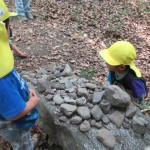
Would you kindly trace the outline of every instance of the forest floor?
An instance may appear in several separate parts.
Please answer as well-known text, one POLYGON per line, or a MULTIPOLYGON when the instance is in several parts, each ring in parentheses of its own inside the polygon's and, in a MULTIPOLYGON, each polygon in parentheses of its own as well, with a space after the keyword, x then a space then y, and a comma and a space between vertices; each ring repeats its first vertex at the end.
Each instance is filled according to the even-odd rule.
MULTIPOLYGON (((109 1, 103 0, 64 0, 66 1, 58 0, 37 0, 31 2, 31 10, 35 19, 22 22, 18 19, 12 19, 11 25, 13 29, 13 42, 22 50, 28 53, 29 55, 26 59, 22 59, 15 54, 15 66, 18 71, 27 70, 27 71, 37 69, 53 62, 60 64, 63 63, 68 63, 73 69, 75 74, 88 78, 92 78, 93 80, 102 82, 106 79, 107 73, 107 69, 104 62, 99 58, 98 51, 107 48, 114 42, 120 40, 126 40, 131 42, 136 47, 137 55, 136 64, 140 69, 144 77, 146 78, 148 87, 150 87, 150 0, 110 0, 109 1)), ((15 11, 14 0, 6 0, 7 3, 10 10, 15 11)), ((3 140, 0 144, 9 148, 3 140)), ((150 96, 146 99, 149 100, 150 96)))

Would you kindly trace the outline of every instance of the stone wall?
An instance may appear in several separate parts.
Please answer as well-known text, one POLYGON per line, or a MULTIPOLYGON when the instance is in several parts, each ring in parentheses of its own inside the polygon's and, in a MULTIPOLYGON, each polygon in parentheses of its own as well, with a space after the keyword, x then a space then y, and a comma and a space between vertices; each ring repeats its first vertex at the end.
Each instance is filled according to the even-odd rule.
POLYGON ((133 149, 140 150, 146 148, 150 143, 150 118, 143 115, 137 107, 131 103, 131 98, 127 93, 117 86, 113 85, 107 85, 103 86, 96 82, 87 80, 74 75, 72 70, 68 64, 60 66, 50 65, 39 69, 34 72, 22 72, 23 77, 31 83, 35 87, 41 98, 41 101, 39 106, 40 110, 40 114, 39 123, 49 135, 51 140, 58 144, 62 146, 64 150, 105 150, 109 149, 120 150, 124 149, 133 150, 133 149))

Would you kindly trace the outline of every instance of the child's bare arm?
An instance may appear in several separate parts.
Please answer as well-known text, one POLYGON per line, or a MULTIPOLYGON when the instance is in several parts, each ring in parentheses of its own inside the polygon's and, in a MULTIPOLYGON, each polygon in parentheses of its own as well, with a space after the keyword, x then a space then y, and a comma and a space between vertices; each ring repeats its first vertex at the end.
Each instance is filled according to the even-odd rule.
POLYGON ((27 57, 28 55, 28 54, 22 51, 14 44, 10 44, 11 49, 20 56, 23 57, 27 57))
POLYGON ((26 106, 24 110, 20 113, 14 117, 8 119, 6 120, 13 121, 19 119, 29 113, 34 107, 38 105, 39 101, 39 99, 36 94, 34 90, 30 89, 30 99, 26 102, 26 106))

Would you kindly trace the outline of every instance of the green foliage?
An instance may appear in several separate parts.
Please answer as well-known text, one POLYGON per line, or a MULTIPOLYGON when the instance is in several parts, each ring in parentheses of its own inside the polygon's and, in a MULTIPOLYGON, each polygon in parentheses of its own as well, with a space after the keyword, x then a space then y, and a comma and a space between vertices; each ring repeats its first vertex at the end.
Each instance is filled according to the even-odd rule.
POLYGON ((80 72, 79 76, 87 79, 91 79, 98 71, 98 69, 96 68, 90 68, 86 70, 80 72))
POLYGON ((140 8, 138 9, 142 11, 142 13, 147 13, 145 14, 150 15, 150 1, 146 2, 143 2, 140 4, 138 8, 140 8))
POLYGON ((73 10, 71 11, 71 15, 70 19, 73 21, 77 22, 77 25, 78 29, 82 29, 83 25, 84 22, 83 22, 81 14, 82 16, 82 7, 83 7, 80 3, 80 5, 75 6, 73 10))
POLYGON ((75 7, 71 10, 70 17, 71 20, 77 22, 77 25, 78 29, 82 29, 83 27, 87 25, 88 26, 95 26, 97 20, 100 12, 99 11, 97 7, 95 6, 93 6, 89 5, 92 7, 87 6, 84 4, 78 4, 73 6, 75 7), (88 15, 87 13, 88 10, 88 15))
POLYGON ((98 14, 98 11, 96 7, 94 7, 96 6, 92 7, 92 13, 94 18, 97 18, 98 14))
POLYGON ((150 102, 149 101, 145 101, 143 98, 141 105, 141 106, 142 111, 144 109, 149 109, 150 111, 150 102))
POLYGON ((71 13, 71 20, 75 21, 79 21, 80 19, 80 14, 81 14, 79 10, 77 9, 75 10, 71 13))
POLYGON ((71 18, 70 16, 71 20, 78 22, 81 22, 82 8, 84 7, 80 4, 81 5, 77 4, 79 5, 75 6, 74 7, 71 11, 71 18))

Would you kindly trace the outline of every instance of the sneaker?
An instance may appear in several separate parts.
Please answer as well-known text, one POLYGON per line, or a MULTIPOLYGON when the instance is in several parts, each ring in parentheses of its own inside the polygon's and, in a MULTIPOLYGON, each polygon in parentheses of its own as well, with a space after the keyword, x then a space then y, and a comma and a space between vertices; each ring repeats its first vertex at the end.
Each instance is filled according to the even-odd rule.
POLYGON ((27 18, 32 20, 33 19, 34 19, 33 15, 29 12, 26 12, 25 14, 27 18))
POLYGON ((42 134, 41 133, 39 134, 34 134, 32 135, 32 139, 33 147, 36 148, 41 140, 42 140, 42 134))
POLYGON ((27 21, 28 20, 26 16, 18 16, 18 18, 22 21, 27 21))

